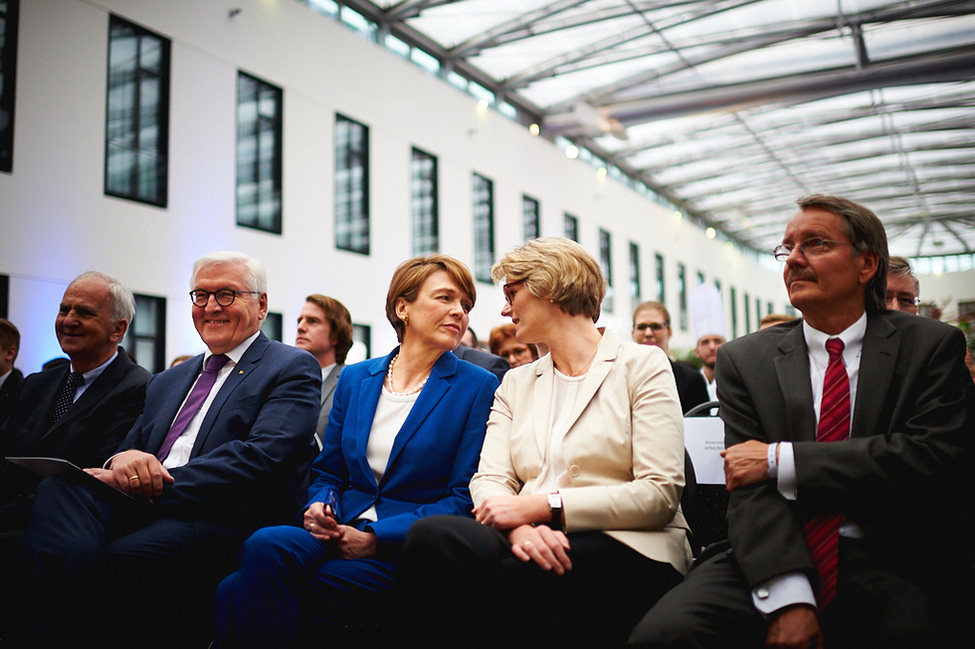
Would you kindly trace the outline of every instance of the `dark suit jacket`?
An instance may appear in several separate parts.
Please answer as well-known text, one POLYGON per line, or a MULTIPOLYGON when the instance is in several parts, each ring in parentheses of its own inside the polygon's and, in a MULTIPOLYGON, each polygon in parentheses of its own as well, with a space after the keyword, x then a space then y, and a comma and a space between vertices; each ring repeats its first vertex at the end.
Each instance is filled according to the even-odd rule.
POLYGON ((476 468, 497 381, 489 372, 458 360, 451 352, 444 353, 435 364, 428 380, 395 439, 385 473, 378 485, 367 459, 366 450, 387 367, 397 349, 384 358, 368 360, 346 367, 340 377, 326 433, 325 446, 312 467, 313 481, 307 503, 328 502, 333 493, 338 500, 337 517, 345 524, 375 505, 379 520, 367 526, 376 534, 379 551, 389 558, 397 555, 410 524, 423 517, 437 514, 470 515, 472 507, 469 484, 476 468))
POLYGON ((461 345, 453 351, 454 355, 458 358, 483 368, 494 374, 500 382, 510 367, 508 361, 494 354, 477 349, 461 345))
MULTIPOLYGON (((82 394, 59 421, 51 421, 55 404, 71 369, 67 364, 30 375, 23 382, 17 406, 0 435, 2 456, 43 456, 64 458, 81 467, 98 467, 112 454, 143 410, 147 383, 153 378, 147 370, 131 362, 124 350, 119 347, 117 357, 82 394)), ((32 494, 41 478, 5 462, 0 491, 3 503, 32 494)))
POLYGON ((340 375, 344 367, 344 364, 336 364, 322 382, 322 403, 315 432, 317 450, 316 453, 322 448, 324 433, 327 427, 329 414, 333 403, 334 393, 340 375))
POLYGON ((10 374, 0 388, 0 429, 12 412, 16 404, 18 394, 23 380, 23 376, 20 370, 13 368, 10 374))
MULTIPOLYGON (((168 470, 176 482, 164 487, 162 495, 154 501, 153 507, 160 516, 200 518, 250 528, 292 519, 296 510, 292 496, 298 467, 311 440, 320 406, 321 369, 311 353, 271 341, 262 334, 252 343, 220 389, 204 419, 187 464, 168 470)), ((136 449, 151 453, 157 453, 177 413, 202 368, 203 354, 154 376, 147 388, 145 411, 117 450, 136 449)))
POLYGON ((805 572, 815 585, 817 576, 800 527, 807 517, 828 512, 847 515, 864 530, 863 546, 889 570, 931 593, 940 578, 971 574, 971 451, 975 411, 970 375, 964 365, 965 341, 961 331, 931 319, 892 312, 869 314, 861 357, 850 439, 831 443, 815 443, 816 427, 807 349, 800 320, 761 331, 725 344, 718 350, 717 375, 727 447, 753 438, 764 442, 793 441, 799 500, 786 501, 772 480, 732 491, 728 513, 729 537, 738 563, 751 586, 787 572, 805 572))
POLYGON ((706 403, 710 400, 706 381, 699 371, 681 363, 670 361, 676 382, 681 406, 682 414, 697 406, 706 403))

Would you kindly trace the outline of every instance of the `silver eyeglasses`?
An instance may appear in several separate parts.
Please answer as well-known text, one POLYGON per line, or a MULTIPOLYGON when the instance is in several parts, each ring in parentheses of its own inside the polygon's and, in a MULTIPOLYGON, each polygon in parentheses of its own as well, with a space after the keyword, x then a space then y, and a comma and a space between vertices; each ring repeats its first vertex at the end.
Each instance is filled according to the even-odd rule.
MULTIPOLYGON (((827 252, 837 245, 852 245, 852 243, 832 240, 828 240, 818 237, 814 237, 801 242, 798 247, 801 254, 807 258, 821 255, 827 252)), ((776 260, 783 262, 786 261, 795 247, 787 244, 780 244, 774 248, 772 252, 776 260)))
POLYGON ((194 290, 189 292, 192 301, 195 306, 203 308, 207 306, 210 296, 213 295, 217 304, 222 307, 228 307, 232 305, 238 295, 245 294, 257 294, 257 291, 239 291, 228 289, 222 289, 217 291, 211 292, 200 290, 194 290))

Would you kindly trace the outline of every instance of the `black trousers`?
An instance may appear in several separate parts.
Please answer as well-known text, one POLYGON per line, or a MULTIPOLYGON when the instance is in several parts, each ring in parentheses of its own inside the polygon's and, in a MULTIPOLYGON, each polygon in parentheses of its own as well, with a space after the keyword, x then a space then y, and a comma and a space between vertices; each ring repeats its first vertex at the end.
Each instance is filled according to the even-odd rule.
POLYGON ((660 596, 680 581, 682 575, 670 564, 654 561, 599 531, 569 534, 572 570, 561 576, 543 570, 533 562, 523 562, 512 555, 506 535, 466 517, 436 516, 419 520, 408 533, 393 596, 404 616, 399 622, 402 632, 420 633, 417 642, 435 647, 622 647, 631 627, 660 596))
MULTIPOLYGON (((919 587, 879 565, 857 540, 840 538, 839 576, 836 597, 820 615, 820 623, 826 646, 831 648, 952 647, 971 647, 971 622, 957 612, 965 609, 964 600, 971 602, 971 594, 956 586, 966 580, 939 581, 945 596, 940 605, 919 587)), ((730 545, 725 542, 719 547, 708 548, 680 585, 665 595, 634 628, 630 640, 631 647, 666 647, 704 649, 736 649, 740 647, 763 647, 769 623, 753 606, 750 588, 736 561, 730 545)))

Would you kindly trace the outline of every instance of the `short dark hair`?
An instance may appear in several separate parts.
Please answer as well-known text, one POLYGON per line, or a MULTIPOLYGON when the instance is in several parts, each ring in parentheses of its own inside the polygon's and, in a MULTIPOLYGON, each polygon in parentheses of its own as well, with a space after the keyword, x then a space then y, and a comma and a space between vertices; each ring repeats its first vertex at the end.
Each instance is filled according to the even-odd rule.
POLYGON ((850 240, 855 254, 872 253, 878 257, 877 270, 865 288, 865 306, 868 311, 883 311, 886 307, 886 280, 889 267, 889 256, 886 233, 883 225, 879 218, 869 209, 848 199, 820 194, 816 194, 800 198, 797 202, 801 209, 818 208, 841 217, 844 221, 843 230, 850 240))
POLYGON ((323 311, 330 325, 332 340, 335 350, 336 363, 341 365, 345 363, 347 355, 353 344, 353 327, 350 314, 347 308, 336 299, 319 294, 312 294, 306 297, 306 301, 319 306, 323 311))
MULTIPOLYGON (((0 318, 0 352, 4 352, 11 347, 15 347, 19 354, 20 340, 20 335, 19 331, 15 325, 5 318, 0 318)), ((14 358, 16 360, 16 352, 14 358)))

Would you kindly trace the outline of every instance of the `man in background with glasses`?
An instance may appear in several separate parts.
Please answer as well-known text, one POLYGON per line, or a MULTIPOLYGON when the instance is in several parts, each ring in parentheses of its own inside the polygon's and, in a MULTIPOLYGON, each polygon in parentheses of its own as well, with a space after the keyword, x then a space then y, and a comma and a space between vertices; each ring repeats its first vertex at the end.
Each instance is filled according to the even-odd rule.
POLYGON ((890 266, 887 280, 886 297, 886 303, 887 309, 918 315, 920 302, 919 293, 919 283, 914 274, 909 260, 903 257, 893 256, 890 259, 890 266))
POLYGON ((725 477, 730 499, 727 516, 729 543, 708 547, 680 585, 663 597, 632 632, 631 645, 645 647, 876 647, 961 646, 972 638, 972 434, 975 423, 975 390, 962 360, 965 343, 962 331, 931 319, 886 310, 887 243, 883 225, 870 210, 843 198, 816 195, 804 198, 773 255, 785 262, 783 275, 791 303, 804 317, 727 343, 719 349, 717 365, 721 417, 725 424, 725 477))
POLYGON ((51 646, 63 639, 69 645, 93 641, 110 630, 118 638, 130 631, 139 635, 138 645, 192 646, 185 634, 207 627, 215 585, 235 568, 238 546, 258 527, 294 520, 298 508, 292 492, 298 480, 297 470, 311 442, 320 406, 321 369, 309 352, 268 340, 259 330, 268 308, 266 272, 260 262, 242 253, 214 253, 196 261, 191 280, 192 320, 208 351, 154 377, 147 387, 145 410, 104 468, 89 473, 129 497, 52 477, 42 481, 25 537, 27 560, 36 571, 41 616, 34 640, 51 646))

